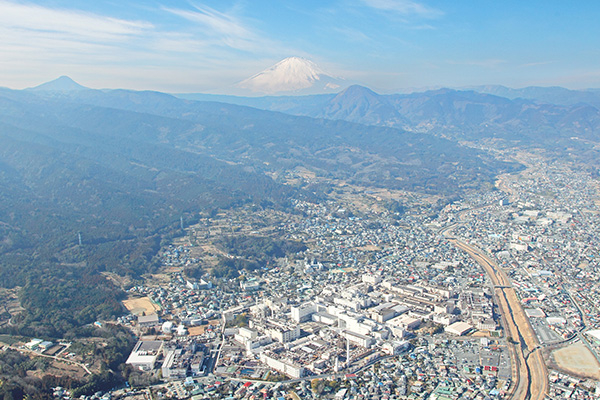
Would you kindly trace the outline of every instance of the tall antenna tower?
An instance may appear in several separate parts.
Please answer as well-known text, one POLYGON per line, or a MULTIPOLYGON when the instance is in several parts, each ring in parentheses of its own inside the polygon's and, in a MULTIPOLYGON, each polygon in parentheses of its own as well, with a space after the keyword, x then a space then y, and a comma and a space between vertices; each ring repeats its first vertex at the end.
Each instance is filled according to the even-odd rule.
POLYGON ((184 230, 183 217, 184 216, 180 216, 180 224, 181 230, 184 230))
POLYGON ((347 345, 346 348, 346 366, 349 366, 350 358, 350 345, 348 337, 346 336, 347 345))
POLYGON ((82 246, 82 237, 80 231, 78 234, 78 240, 79 246, 82 246))

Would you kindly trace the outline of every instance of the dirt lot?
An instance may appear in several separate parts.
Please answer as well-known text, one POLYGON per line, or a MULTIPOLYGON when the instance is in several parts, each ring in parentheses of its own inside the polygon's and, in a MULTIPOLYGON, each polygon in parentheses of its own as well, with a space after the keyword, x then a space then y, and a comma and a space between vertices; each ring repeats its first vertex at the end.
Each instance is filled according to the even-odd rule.
POLYGON ((148 297, 144 297, 140 298, 130 298, 123 301, 123 305, 134 315, 141 315, 143 312, 146 315, 152 314, 160 310, 160 306, 153 303, 151 301, 148 297))
POLYGON ((189 327, 188 330, 189 336, 194 337, 194 336, 198 336, 204 334, 206 330, 206 326, 197 326, 193 327, 189 327))
POLYGON ((568 372, 578 376, 600 380, 600 365, 593 355, 586 346, 580 343, 577 343, 561 349, 554 351, 552 355, 558 367, 568 372))

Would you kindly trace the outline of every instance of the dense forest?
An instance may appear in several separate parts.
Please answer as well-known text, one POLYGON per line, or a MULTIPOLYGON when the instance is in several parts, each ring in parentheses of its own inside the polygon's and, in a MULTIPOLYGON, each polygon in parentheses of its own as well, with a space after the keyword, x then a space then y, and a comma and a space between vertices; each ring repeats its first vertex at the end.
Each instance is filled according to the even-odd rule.
POLYGON ((22 287, 20 298, 26 312, 14 320, 12 326, 2 328, 11 333, 52 338, 75 336, 79 327, 99 319, 108 319, 121 313, 120 300, 123 292, 100 274, 105 271, 135 279, 146 273, 155 271, 159 265, 157 254, 161 244, 181 234, 179 220, 183 217, 188 225, 196 221, 200 212, 210 212, 215 209, 232 207, 249 202, 267 202, 281 208, 297 191, 273 182, 271 178, 202 155, 190 153, 171 147, 135 141, 132 137, 115 136, 108 127, 106 135, 91 133, 56 123, 54 115, 4 116, 16 124, 20 121, 29 128, 0 123, 0 185, 4 188, 0 193, 0 285, 7 288, 22 287))

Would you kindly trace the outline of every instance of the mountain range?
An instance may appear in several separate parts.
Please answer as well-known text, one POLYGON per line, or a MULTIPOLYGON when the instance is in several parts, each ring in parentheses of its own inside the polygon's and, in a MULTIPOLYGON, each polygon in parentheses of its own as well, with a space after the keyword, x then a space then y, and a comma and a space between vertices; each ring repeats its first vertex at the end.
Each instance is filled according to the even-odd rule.
POLYGON ((459 89, 445 88, 407 93, 389 94, 379 94, 368 88, 341 80, 335 81, 339 88, 334 94, 321 85, 331 77, 323 74, 320 68, 311 61, 297 57, 291 57, 242 82, 242 86, 255 89, 251 97, 196 94, 177 94, 181 98, 206 101, 215 101, 252 107, 270 111, 276 111, 294 115, 345 121, 367 125, 391 127, 409 131, 427 133, 459 140, 479 140, 485 138, 497 138, 530 143, 547 142, 552 145, 556 137, 567 138, 574 136, 592 140, 600 127, 600 90, 573 90, 557 87, 529 87, 517 89, 491 85, 459 89), (276 95, 256 97, 259 92, 276 95))
POLYGON ((593 140, 600 128, 600 114, 597 104, 600 104, 600 91, 573 91, 561 88, 531 88, 520 90, 494 89, 498 92, 509 92, 517 97, 511 98, 470 90, 443 89, 405 94, 381 95, 363 86, 353 85, 336 94, 326 94, 307 96, 284 96, 248 97, 201 95, 188 94, 176 96, 191 99, 214 100, 296 115, 346 121, 368 125, 391 127, 409 131, 427 133, 454 139, 480 140, 486 138, 500 138, 531 143, 546 140, 551 143, 558 137, 565 138, 576 136, 593 140), (544 100, 553 99, 553 104, 544 100))
POLYGON ((83 263, 91 274, 106 271, 134 277, 152 270, 160 241, 179 233, 180 217, 189 223, 216 210, 248 203, 271 207, 286 207, 292 198, 323 199, 333 182, 419 191, 447 197, 458 196, 466 190, 492 186, 496 175, 520 168, 517 164, 494 159, 483 152, 440 137, 383 126, 365 125, 346 121, 293 115, 219 102, 192 101, 157 92, 87 89, 63 77, 56 81, 26 90, 0 89, 0 224, 0 285, 7 287, 26 285, 32 278, 40 279, 40 265, 49 273, 83 263), (301 168, 314 172, 317 178, 290 185, 285 177, 301 168), (83 246, 78 245, 79 232, 83 239, 83 246))
MULTIPOLYGON (((135 278, 157 267, 156 255, 162 243, 180 233, 180 217, 188 224, 224 208, 249 204, 270 208, 288 208, 291 199, 324 200, 333 186, 346 183, 358 188, 381 187, 433 194, 445 202, 472 190, 491 189, 497 175, 518 170, 521 166, 476 148, 490 140, 507 148, 531 146, 565 157, 579 158, 592 167, 598 167, 597 136, 600 121, 595 92, 548 88, 528 89, 518 93, 508 89, 487 87, 487 91, 507 92, 511 98, 472 90, 444 89, 406 94, 381 95, 363 86, 352 85, 336 93, 299 96, 236 97, 199 94, 173 95, 150 91, 87 89, 65 76, 54 81, 26 90, 0 89, 0 236, 0 285, 6 287, 23 286, 33 291, 50 293, 57 282, 75 289, 82 270, 92 278, 105 271, 135 278), (313 172, 315 180, 288 180, 302 169, 313 172), (38 282, 54 282, 46 288, 38 282), (564 99, 550 104, 545 99, 564 99), (77 244, 81 232, 83 245, 77 244)), ((50 322, 54 336, 65 330, 63 319, 50 322)), ((101 311, 101 303, 85 316, 93 321, 101 311)), ((37 308, 28 315, 43 315, 37 308)))

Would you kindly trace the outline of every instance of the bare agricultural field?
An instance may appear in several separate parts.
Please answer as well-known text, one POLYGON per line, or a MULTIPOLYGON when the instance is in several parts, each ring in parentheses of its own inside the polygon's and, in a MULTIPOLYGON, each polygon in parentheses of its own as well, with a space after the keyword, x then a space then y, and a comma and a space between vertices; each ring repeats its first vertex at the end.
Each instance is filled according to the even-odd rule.
POLYGON ((21 338, 10 335, 5 334, 1 334, 3 335, 0 335, 0 348, 2 344, 5 344, 11 346, 17 344, 15 343, 19 343, 21 338))
POLYGON ((10 318, 24 311, 20 304, 18 297, 18 293, 19 287, 11 289, 0 288, 0 325, 7 323, 10 318))
POLYGON ((166 273, 158 273, 154 274, 149 274, 145 276, 147 286, 148 285, 159 286, 168 285, 171 279, 169 275, 166 273))
POLYGON ((578 343, 559 349, 553 352, 552 355, 558 367, 570 373, 578 376, 600 380, 600 365, 594 356, 584 344, 580 343, 578 343))
POLYGON ((70 377, 79 380, 83 379, 87 374, 85 370, 81 367, 56 360, 53 360, 50 367, 43 373, 49 375, 70 377))
POLYGON ((125 308, 135 315, 141 315, 143 312, 147 315, 152 314, 160 310, 160 306, 157 305, 151 302, 150 298, 146 296, 147 297, 135 298, 130 298, 122 302, 125 308))

